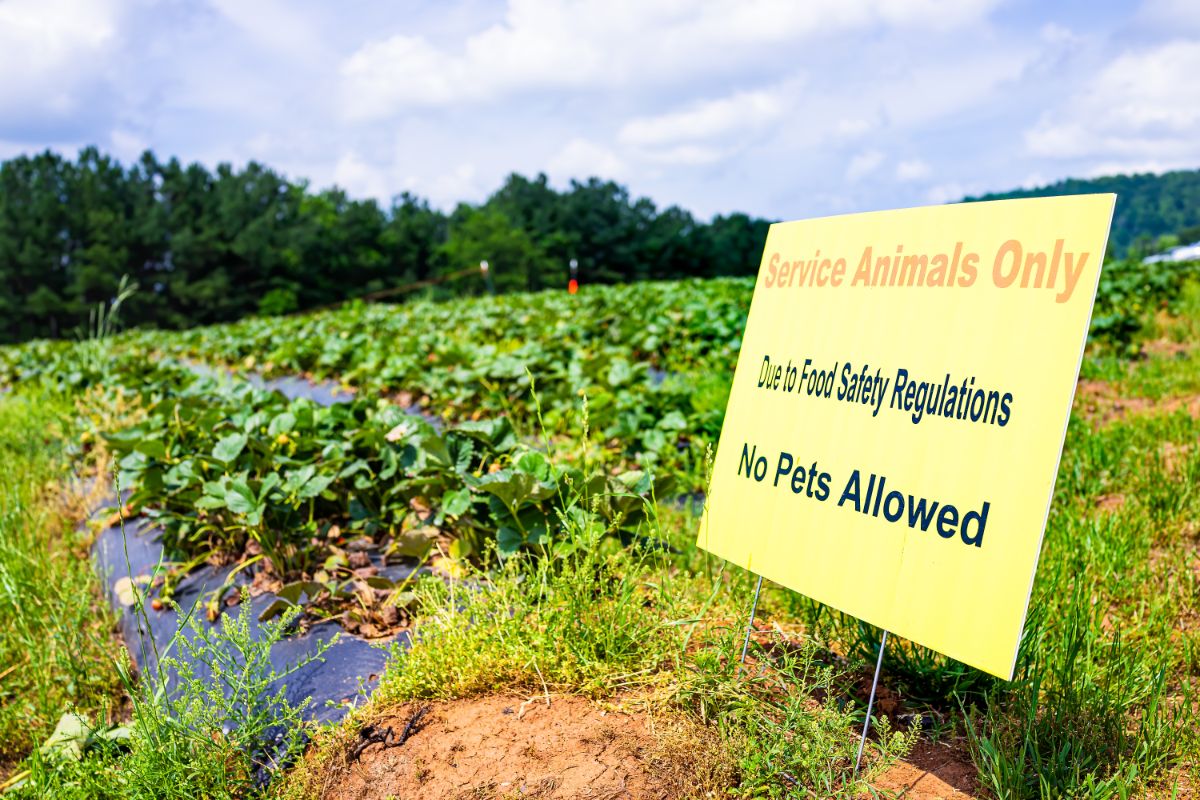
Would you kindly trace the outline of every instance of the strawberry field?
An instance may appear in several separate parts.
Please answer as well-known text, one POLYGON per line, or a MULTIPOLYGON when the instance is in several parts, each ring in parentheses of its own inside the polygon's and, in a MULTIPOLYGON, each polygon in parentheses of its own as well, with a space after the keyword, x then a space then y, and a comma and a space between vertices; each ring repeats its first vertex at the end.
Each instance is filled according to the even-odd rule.
MULTIPOLYGON (((442 302, 365 305, 168 333, 117 329, 120 308, 104 308, 91 333, 74 342, 37 342, 0 349, 0 402, 8 414, 5 452, 13 465, 4 508, 10 548, 28 527, 28 549, 6 555, 7 612, 27 621, 0 649, 4 709, 0 756, 14 766, 11 790, 37 796, 104 796, 103 785, 203 773, 197 765, 223 763, 219 785, 179 781, 179 794, 312 796, 370 720, 417 699, 564 693, 645 704, 691 730, 689 756, 715 765, 709 789, 755 796, 825 796, 894 791, 897 771, 940 746, 973 777, 957 789, 984 797, 1127 796, 1196 786, 1197 544, 1200 414, 1190 405, 1199 392, 1197 266, 1129 264, 1106 267, 1016 682, 1002 683, 906 642, 889 652, 884 671, 890 697, 862 777, 850 772, 863 709, 862 677, 879 632, 775 587, 768 586, 745 680, 735 672, 752 576, 714 562, 694 547, 695 527, 754 285, 742 279, 648 283, 442 302), (318 729, 295 708, 254 719, 233 710, 216 722, 157 699, 153 675, 135 676, 110 640, 111 619, 51 593, 54 582, 90 599, 98 593, 86 554, 101 527, 119 537, 134 520, 151 527, 162 555, 156 568, 130 576, 130 615, 180 614, 236 639, 248 598, 270 597, 254 618, 276 642, 323 624, 388 647, 388 663, 337 727, 318 729), (65 626, 89 618, 90 640, 71 647, 88 661, 65 671, 60 651, 34 652, 40 636, 56 641, 55 603, 65 626), (67 710, 91 721, 74 757, 65 760, 44 741, 67 710), (281 718, 317 739, 287 738, 285 758, 267 757, 258 738, 281 718), (85 511, 46 511, 49 495, 78 496, 94 486, 85 511), (150 763, 146 736, 178 744, 176 761, 150 763), (183 588, 203 569, 222 570, 198 595, 183 588), (50 578, 11 565, 45 559, 50 578), (79 672, 66 694, 48 688, 79 672), (99 734, 129 730, 123 745, 99 734)), ((215 708, 225 702, 184 680, 181 696, 215 708)))

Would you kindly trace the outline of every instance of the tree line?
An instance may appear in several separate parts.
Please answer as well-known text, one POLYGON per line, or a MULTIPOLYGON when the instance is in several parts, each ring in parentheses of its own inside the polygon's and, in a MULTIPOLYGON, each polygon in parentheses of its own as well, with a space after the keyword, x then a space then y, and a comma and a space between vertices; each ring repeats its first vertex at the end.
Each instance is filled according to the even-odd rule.
POLYGON ((755 274, 769 221, 734 213, 704 222, 676 206, 661 209, 614 182, 593 178, 556 190, 543 174, 531 179, 514 174, 482 205, 463 204, 446 214, 413 194, 400 194, 384 207, 372 199, 354 199, 338 188, 317 191, 253 161, 242 168, 161 161, 150 151, 128 166, 90 147, 73 160, 52 152, 13 158, 0 165, 0 342, 72 335, 85 323, 91 310, 114 295, 124 275, 141 287, 122 309, 125 324, 176 328, 316 308, 363 296, 401 296, 406 286, 423 285, 442 295, 480 293, 487 286, 479 271, 480 260, 488 260, 495 291, 535 290, 567 286, 569 261, 576 260, 581 283, 755 274))
POLYGON ((1149 173, 1107 176, 1090 179, 1068 179, 1042 187, 990 194, 966 199, 972 201, 1093 193, 1117 193, 1117 200, 1109 240, 1109 255, 1118 258, 1136 258, 1176 245, 1200 241, 1200 170, 1181 170, 1159 174, 1149 173))

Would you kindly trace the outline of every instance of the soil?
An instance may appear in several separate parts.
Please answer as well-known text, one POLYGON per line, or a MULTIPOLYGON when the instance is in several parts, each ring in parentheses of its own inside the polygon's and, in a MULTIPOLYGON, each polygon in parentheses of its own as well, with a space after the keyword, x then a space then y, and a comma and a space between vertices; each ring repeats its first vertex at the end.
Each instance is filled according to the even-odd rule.
POLYGON ((1096 503, 1097 510, 1101 512, 1110 514, 1115 513, 1125 506, 1126 498, 1123 493, 1115 493, 1113 494, 1106 494, 1097 498, 1096 503))
MULTIPOLYGON (((716 739, 685 722, 638 711, 637 706, 605 708, 579 697, 524 698, 493 696, 459 701, 405 704, 367 727, 323 772, 320 795, 325 800, 374 800, 419 798, 423 800, 537 798, 590 798, 609 800, 675 800, 714 795, 710 789, 732 785, 732 766, 717 751, 716 739)), ((980 796, 974 769, 961 742, 920 742, 910 756, 878 776, 872 786, 912 800, 943 798, 971 800, 980 796)))
POLYGON ((1165 469, 1170 474, 1175 475, 1186 462, 1192 451, 1192 445, 1186 444, 1178 444, 1168 441, 1161 444, 1160 451, 1165 469))
POLYGON ((1193 417, 1200 418, 1200 395, 1156 399, 1141 397, 1122 397, 1114 385, 1104 381, 1090 380, 1080 380, 1076 391, 1076 407, 1096 428, 1133 416, 1153 414, 1171 414, 1183 409, 1193 417))
POLYGON ((977 770, 966 755, 965 748, 945 742, 937 743, 921 741, 907 758, 877 777, 873 785, 878 789, 895 792, 897 797, 909 800, 930 800, 946 798, 971 799, 982 796, 977 783, 977 770))
POLYGON ((1185 357, 1194 348, 1194 344, 1190 342, 1179 342, 1164 338, 1153 340, 1145 342, 1142 347, 1143 352, 1154 355, 1170 357, 1185 357))
MULTIPOLYGON (((585 699, 572 697, 536 698, 487 697, 429 705, 417 728, 402 745, 370 744, 343 769, 323 795, 326 800, 366 800, 370 798, 505 798, 512 797, 563 798, 678 798, 678 779, 654 767, 656 740, 645 715, 603 710, 585 699)), ((410 704, 375 724, 376 730, 391 727, 397 741, 419 705, 410 704)))

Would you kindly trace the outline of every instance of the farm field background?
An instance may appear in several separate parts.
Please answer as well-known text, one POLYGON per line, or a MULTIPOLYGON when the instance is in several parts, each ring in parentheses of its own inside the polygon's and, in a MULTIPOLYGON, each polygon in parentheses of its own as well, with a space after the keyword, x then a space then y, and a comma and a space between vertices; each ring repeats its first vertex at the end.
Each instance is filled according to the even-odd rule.
POLYGON ((522 0, 324 3, 124 0, 0 0, 0 800, 1200 800, 1200 83, 1200 1, 856 0, 813 2, 522 0))
MULTIPOLYGON (((752 286, 747 279, 647 283, 450 302, 368 305, 170 333, 116 330, 119 307, 80 342, 34 342, 0 350, 5 469, 1 612, 16 623, 4 636, 0 753, 17 796, 326 796, 354 778, 346 758, 368 725, 410 717, 416 701, 578 695, 656 722, 633 762, 657 776, 667 797, 728 790, 775 797, 897 792, 926 770, 950 789, 981 796, 1185 796, 1197 786, 1197 608, 1200 603, 1200 447, 1200 268, 1126 261, 1106 267, 1053 505, 1017 678, 1005 684, 902 641, 886 655, 881 722, 860 781, 850 774, 878 632, 774 586, 766 590, 745 677, 735 672, 754 577, 710 561, 693 543, 709 448, 716 442, 752 286), (396 649, 372 699, 337 727, 321 732, 303 760, 262 787, 263 739, 280 718, 296 733, 309 730, 299 710, 262 702, 260 719, 197 680, 173 700, 156 693, 154 675, 132 676, 109 629, 85 552, 92 532, 74 527, 86 502, 77 474, 130 493, 115 518, 149 515, 162 527, 169 560, 145 595, 147 616, 171 601, 171 588, 198 563, 242 563, 252 592, 267 589, 307 601, 266 626, 335 619, 352 632, 385 642, 399 631, 414 635, 414 647, 396 649), (332 380, 347 389, 346 401, 327 406, 257 388, 240 378, 258 374, 332 380), (394 583, 360 572, 362 550, 428 568, 420 580, 394 583), (72 752, 41 745, 68 710, 88 721, 72 752)), ((245 622, 230 585, 195 609, 234 641, 245 622)), ((302 750, 298 734, 284 748, 293 760, 302 750)), ((246 667, 257 645, 242 641, 246 667)))

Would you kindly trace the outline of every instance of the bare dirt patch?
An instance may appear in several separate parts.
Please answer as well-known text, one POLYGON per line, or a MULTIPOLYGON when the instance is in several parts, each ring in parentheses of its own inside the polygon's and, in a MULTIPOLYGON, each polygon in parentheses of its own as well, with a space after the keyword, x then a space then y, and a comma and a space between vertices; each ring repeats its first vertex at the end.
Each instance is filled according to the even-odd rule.
POLYGON ((1194 343, 1177 341, 1164 337, 1142 343, 1142 349, 1146 354, 1169 357, 1183 357, 1190 353, 1194 347, 1194 343))
POLYGON ((1126 498, 1123 493, 1101 495, 1096 501, 1096 508, 1098 512, 1110 514, 1118 512, 1125 504, 1126 498))
POLYGON ((1145 415, 1171 414, 1183 409, 1192 417, 1200 418, 1200 395, 1164 398, 1124 397, 1114 385, 1105 381, 1091 380, 1079 380, 1076 393, 1076 410, 1097 428, 1129 417, 1145 415))
POLYGON ((1160 452, 1165 470, 1171 475, 1177 475, 1190 456, 1193 448, 1192 444, 1178 444, 1168 441, 1161 444, 1160 452))
MULTIPOLYGON (((330 769, 324 780, 326 800, 364 800, 390 797, 435 800, 439 798, 678 798, 690 796, 704 782, 703 742, 691 753, 679 753, 680 736, 670 737, 666 748, 651 716, 605 709, 579 697, 534 698, 492 697, 429 704, 417 727, 401 745, 388 746, 387 741, 367 745, 355 760, 353 750, 330 769)), ((392 728, 396 742, 421 704, 409 704, 375 723, 374 731, 392 728)))
POLYGON ((873 786, 878 789, 894 792, 897 797, 909 800, 932 800, 946 798, 955 798, 961 800, 971 800, 982 796, 977 782, 977 771, 967 755, 965 747, 952 743, 942 742, 938 743, 921 741, 909 756, 886 771, 874 781, 873 786))

